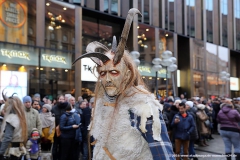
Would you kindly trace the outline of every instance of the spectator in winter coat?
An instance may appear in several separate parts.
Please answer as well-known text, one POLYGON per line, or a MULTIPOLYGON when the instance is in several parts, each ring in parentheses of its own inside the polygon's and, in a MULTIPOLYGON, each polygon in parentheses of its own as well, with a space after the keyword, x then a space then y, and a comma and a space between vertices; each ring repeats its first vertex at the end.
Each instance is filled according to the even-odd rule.
POLYGON ((72 112, 71 113, 72 108, 70 104, 68 103, 67 107, 65 108, 66 112, 61 116, 60 121, 60 127, 61 133, 60 137, 61 141, 61 160, 78 160, 79 158, 79 142, 78 144, 79 137, 77 136, 82 136, 76 134, 80 124, 81 119, 80 118, 76 113, 72 112))
MULTIPOLYGON (((220 125, 220 135, 221 135, 225 145, 225 151, 226 155, 231 155, 232 151, 232 146, 234 146, 234 154, 237 155, 236 160, 239 160, 240 158, 240 145, 239 141, 240 137, 240 128, 238 125, 238 124, 240 121, 240 115, 233 107, 233 105, 229 104, 223 104, 223 105, 217 116, 217 120, 220 125)), ((227 160, 231 160, 231 156, 227 156, 227 160)))
POLYGON ((42 112, 40 114, 40 119, 42 124, 42 128, 41 143, 41 147, 43 151, 50 151, 53 141, 55 130, 55 117, 52 117, 51 109, 51 105, 47 104, 44 104, 42 108, 42 112))
POLYGON ((27 125, 28 131, 28 137, 30 138, 31 133, 33 128, 37 128, 41 135, 42 131, 42 127, 40 117, 38 111, 32 108, 31 104, 32 102, 32 100, 30 96, 26 96, 24 97, 23 98, 23 103, 25 107, 25 113, 27 125))
POLYGON ((206 139, 210 134, 210 130, 208 126, 206 126, 205 121, 209 120, 209 118, 205 111, 205 105, 201 104, 198 104, 197 106, 198 110, 196 114, 197 118, 197 124, 200 140, 200 146, 208 146, 207 142, 206 144, 206 139))
MULTIPOLYGON (((198 138, 198 134, 197 127, 195 127, 193 132, 190 135, 189 150, 189 155, 196 155, 194 147, 194 143, 198 138)), ((196 126, 196 115, 194 111, 192 110, 193 106, 193 102, 192 101, 188 101, 185 103, 186 107, 187 113, 193 117, 195 126, 196 126)), ((194 158, 192 159, 196 160, 199 158, 190 156, 190 158, 194 158)))
POLYGON ((170 128, 169 123, 171 123, 171 121, 169 121, 170 117, 170 113, 171 105, 169 103, 165 103, 163 107, 163 117, 166 124, 167 130, 169 131, 170 130, 169 126, 170 128))
POLYGON ((81 118, 81 131, 83 140, 82 141, 82 148, 83 160, 88 160, 88 141, 87 137, 88 133, 88 127, 90 123, 91 117, 91 110, 88 106, 87 108, 87 103, 85 101, 81 101, 78 108, 76 108, 77 113, 80 114, 81 118))
MULTIPOLYGON (((179 106, 179 113, 175 115, 173 120, 171 124, 176 130, 175 131, 175 150, 176 148, 175 154, 177 155, 176 160, 180 160, 180 157, 181 145, 183 145, 183 153, 184 155, 188 155, 188 150, 189 146, 190 134, 195 131, 194 130, 195 126, 193 117, 188 113, 186 111, 186 107, 184 103, 180 103, 179 106)), ((188 160, 188 157, 184 157, 183 160, 188 160)))
MULTIPOLYGON (((63 113, 65 112, 65 108, 67 107, 68 103, 67 101, 66 103, 63 95, 59 95, 57 99, 58 99, 57 104, 54 106, 53 107, 51 111, 53 116, 55 117, 55 125, 58 126, 60 122, 60 118, 63 113)), ((53 160, 60 160, 61 146, 60 137, 57 137, 56 133, 55 131, 54 140, 53 146, 52 148, 52 152, 53 160)))

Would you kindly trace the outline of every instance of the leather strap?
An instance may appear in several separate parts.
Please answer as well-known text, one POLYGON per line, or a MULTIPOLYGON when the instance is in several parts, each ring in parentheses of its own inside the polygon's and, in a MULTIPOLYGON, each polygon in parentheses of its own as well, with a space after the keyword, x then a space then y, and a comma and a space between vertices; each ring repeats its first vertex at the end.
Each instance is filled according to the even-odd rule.
POLYGON ((103 148, 105 152, 111 160, 116 160, 109 151, 108 148, 104 147, 103 148))
POLYGON ((107 106, 116 107, 116 103, 112 103, 106 102, 105 101, 104 106, 107 106))
POLYGON ((91 145, 95 145, 97 141, 98 140, 96 140, 92 142, 91 145))

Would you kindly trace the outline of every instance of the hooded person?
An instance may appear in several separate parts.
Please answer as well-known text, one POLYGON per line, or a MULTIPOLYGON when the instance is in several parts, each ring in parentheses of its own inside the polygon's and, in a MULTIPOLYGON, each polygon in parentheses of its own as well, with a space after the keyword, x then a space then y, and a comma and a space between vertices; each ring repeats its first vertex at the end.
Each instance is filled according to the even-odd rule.
POLYGON ((47 151, 49 151, 51 148, 52 142, 53 144, 53 139, 55 131, 55 117, 52 117, 51 108, 52 108, 51 105, 47 104, 44 104, 42 108, 42 112, 40 114, 40 118, 42 125, 42 133, 41 138, 42 146, 42 150, 47 151))
POLYGON ((41 160, 41 147, 40 138, 40 134, 37 128, 33 128, 29 139, 27 142, 26 147, 27 151, 26 158, 28 160, 36 159, 41 160))
POLYGON ((169 139, 165 124, 163 120, 161 112, 163 108, 156 99, 156 97, 147 90, 138 70, 125 47, 133 18, 136 14, 141 12, 134 8, 129 10, 119 44, 117 46, 116 38, 113 37, 112 49, 109 50, 106 46, 98 42, 93 42, 88 45, 86 49, 87 53, 77 58, 73 64, 81 58, 90 57, 97 65, 97 70, 99 75, 95 90, 95 107, 89 133, 94 137, 95 141, 92 144, 94 145, 93 156, 92 160, 139 159, 176 159, 168 155, 173 155, 172 146, 169 139), (104 54, 94 51, 99 48, 104 49, 104 54), (134 115, 131 118, 131 124, 130 121, 130 115, 134 115))
POLYGON ((14 96, 14 94, 10 97, 8 97, 2 93, 3 96, 5 101, 5 105, 3 109, 2 110, 3 115, 4 113, 4 117, 3 122, 1 127, 0 138, 1 143, 0 150, 0 159, 3 159, 3 156, 7 157, 12 160, 19 160, 23 157, 22 156, 26 154, 26 149, 24 146, 27 140, 27 126, 26 121, 24 109, 25 111, 25 109, 20 99, 16 96, 14 96))

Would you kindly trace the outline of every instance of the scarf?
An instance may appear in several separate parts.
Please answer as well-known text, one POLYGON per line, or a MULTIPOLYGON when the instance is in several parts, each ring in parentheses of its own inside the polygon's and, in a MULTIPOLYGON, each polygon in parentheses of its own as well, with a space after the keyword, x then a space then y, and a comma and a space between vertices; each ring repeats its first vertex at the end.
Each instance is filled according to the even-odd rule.
POLYGON ((47 112, 45 113, 40 113, 40 117, 42 124, 42 128, 49 128, 47 127, 51 128, 49 130, 49 134, 51 134, 53 129, 55 128, 55 118, 53 117, 52 116, 51 112, 47 112))
POLYGON ((31 150, 31 154, 34 154, 38 152, 39 150, 38 140, 33 140, 31 137, 30 141, 32 142, 31 150))
POLYGON ((182 113, 184 114, 181 114, 183 118, 186 118, 187 117, 187 113, 182 113))

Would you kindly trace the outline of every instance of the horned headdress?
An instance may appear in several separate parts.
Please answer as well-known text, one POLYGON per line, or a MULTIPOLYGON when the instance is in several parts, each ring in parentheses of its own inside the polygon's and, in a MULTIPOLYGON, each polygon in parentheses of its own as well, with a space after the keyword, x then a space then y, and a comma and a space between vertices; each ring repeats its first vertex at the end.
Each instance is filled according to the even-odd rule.
MULTIPOLYGON (((121 38, 119 44, 117 45, 116 37, 115 36, 113 37, 111 53, 114 54, 113 60, 113 64, 115 65, 119 63, 124 53, 125 46, 127 41, 130 28, 135 14, 141 14, 139 10, 135 8, 133 8, 129 10, 121 36, 121 38)), ((102 49, 106 52, 110 50, 104 45, 96 41, 89 43, 86 49, 87 54, 84 54, 76 59, 73 63, 73 65, 80 59, 85 58, 87 57, 92 59, 97 65, 101 66, 110 60, 111 59, 102 53, 98 52, 96 52, 96 49, 102 49)))

